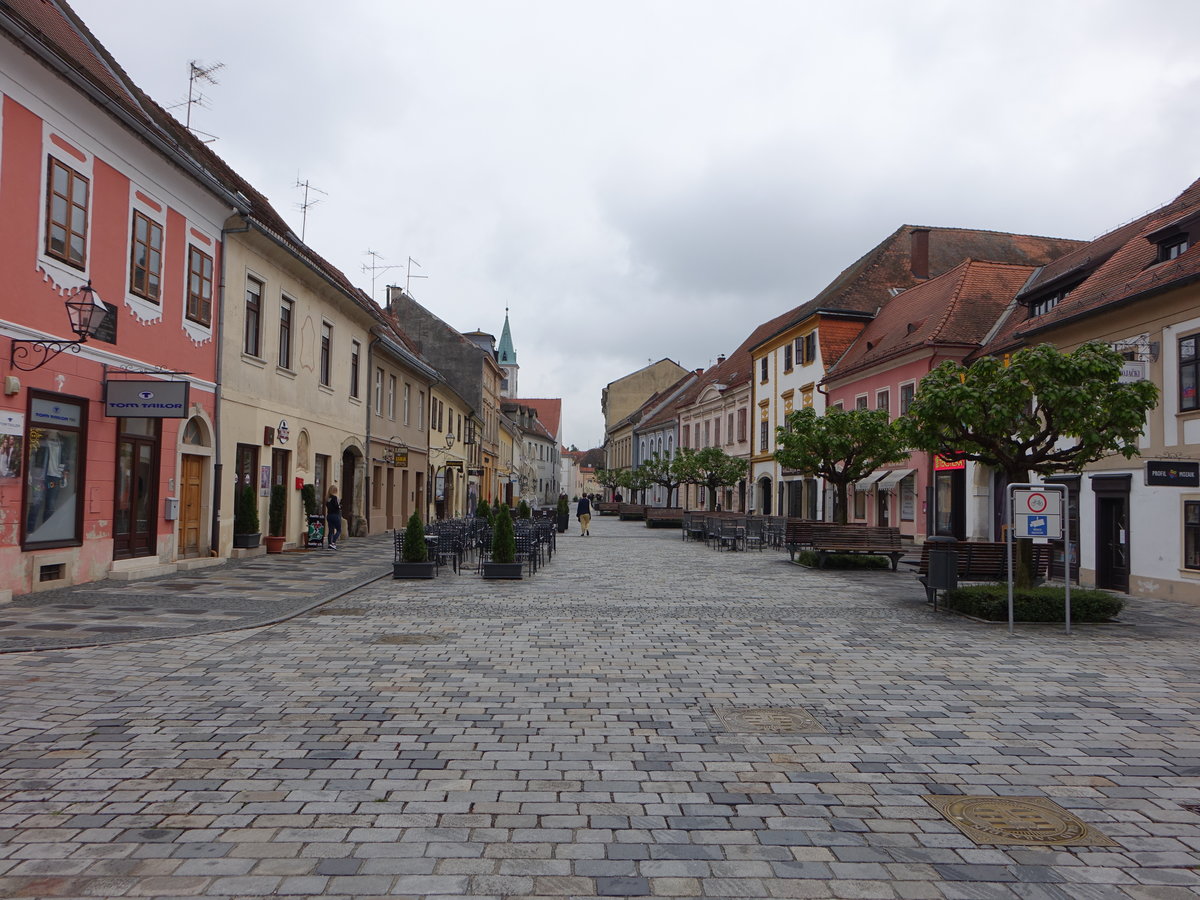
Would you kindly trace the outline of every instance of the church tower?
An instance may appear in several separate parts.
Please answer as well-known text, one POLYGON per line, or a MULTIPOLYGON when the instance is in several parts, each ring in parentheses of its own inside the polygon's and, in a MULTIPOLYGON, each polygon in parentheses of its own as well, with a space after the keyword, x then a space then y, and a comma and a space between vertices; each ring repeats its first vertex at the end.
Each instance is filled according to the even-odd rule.
POLYGON ((519 367, 512 340, 509 319, 508 310, 506 306, 506 313, 502 333, 496 355, 496 359, 504 374, 501 387, 501 396, 507 398, 515 398, 520 397, 517 384, 519 367))

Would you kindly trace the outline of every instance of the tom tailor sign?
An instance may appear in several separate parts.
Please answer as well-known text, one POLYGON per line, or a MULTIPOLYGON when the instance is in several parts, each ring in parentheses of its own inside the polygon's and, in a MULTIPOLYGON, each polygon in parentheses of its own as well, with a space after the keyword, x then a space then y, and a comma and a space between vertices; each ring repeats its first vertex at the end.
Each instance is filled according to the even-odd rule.
POLYGON ((162 381, 108 381, 105 387, 105 416, 115 417, 184 418, 187 414, 190 383, 183 381, 176 382, 162 381))

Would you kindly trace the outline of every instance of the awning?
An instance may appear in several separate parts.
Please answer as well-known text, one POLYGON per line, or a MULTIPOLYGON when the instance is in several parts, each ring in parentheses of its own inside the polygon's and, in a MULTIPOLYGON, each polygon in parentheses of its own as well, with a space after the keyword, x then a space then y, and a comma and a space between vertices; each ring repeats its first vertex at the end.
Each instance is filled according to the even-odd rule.
POLYGON ((871 489, 875 483, 888 474, 888 470, 876 470, 864 478, 854 483, 855 490, 865 492, 871 489))
POLYGON ((885 491, 893 491, 902 480, 910 475, 914 474, 916 470, 911 468, 906 469, 887 470, 884 477, 880 480, 876 486, 878 490, 885 491))

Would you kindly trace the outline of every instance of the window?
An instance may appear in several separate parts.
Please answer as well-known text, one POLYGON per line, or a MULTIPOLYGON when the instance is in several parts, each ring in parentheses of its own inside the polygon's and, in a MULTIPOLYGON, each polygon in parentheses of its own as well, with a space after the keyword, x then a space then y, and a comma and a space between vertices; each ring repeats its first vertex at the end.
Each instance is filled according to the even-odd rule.
POLYGON ((251 356, 260 357, 260 351, 261 302, 263 283, 253 278, 248 278, 245 294, 245 307, 244 340, 243 352, 251 356))
POLYGON ((89 179, 50 156, 48 167, 47 211, 46 224, 46 254, 61 260, 77 268, 84 268, 86 261, 87 220, 89 200, 89 179))
POLYGON ((704 423, 704 439, 703 446, 706 447, 711 446, 711 422, 706 420, 704 423))
POLYGON ((691 425, 684 425, 682 430, 681 447, 690 447, 690 443, 691 425))
POLYGON ((395 421, 397 379, 395 375, 389 375, 388 380, 387 409, 387 415, 390 420, 395 421))
POLYGON ((726 432, 726 439, 728 443, 733 443, 734 437, 734 413, 728 413, 726 432))
POLYGON ((915 384, 910 383, 901 385, 899 389, 900 413, 907 414, 913 400, 915 392, 915 384))
POLYGON ((807 364, 812 364, 816 362, 817 356, 817 331, 812 331, 804 337, 804 362, 807 364))
POLYGON ((737 411, 738 423, 737 433, 739 442, 744 442, 747 440, 748 418, 748 413, 746 409, 741 409, 737 411))
POLYGON ((764 356, 760 362, 760 380, 763 382, 767 381, 768 377, 768 359, 764 356))
POLYGON ((1176 258, 1186 252, 1189 247, 1188 237, 1185 235, 1176 235, 1165 240, 1159 244, 1159 250, 1158 261, 1168 261, 1176 258))
POLYGON ((853 513, 855 519, 866 519, 866 504, 867 492, 851 488, 854 494, 853 513))
POLYGON ((373 403, 374 415, 381 416, 383 387, 383 369, 377 367, 375 371, 374 380, 374 392, 373 403))
POLYGON ((360 397, 359 386, 361 344, 357 341, 352 341, 350 360, 350 389, 349 393, 350 397, 356 399, 360 397))
POLYGON ((1189 569, 1200 570, 1200 501, 1184 501, 1184 533, 1185 537, 1184 550, 1184 566, 1189 569))
POLYGON ((212 294, 213 284, 213 258, 196 247, 192 245, 189 249, 188 266, 188 292, 186 310, 187 318, 206 327, 211 325, 212 294))
POLYGON ((294 314, 294 301, 284 296, 281 301, 279 331, 279 366, 285 369, 291 369, 291 341, 292 325, 294 314))
POLYGON ((790 372, 793 368, 793 348, 790 342, 783 347, 783 367, 785 372, 790 372))
POLYGON ((760 423, 760 451, 766 451, 768 447, 769 437, 769 422, 763 419, 760 423))
POLYGON ((713 420, 713 445, 719 447, 721 444, 721 418, 718 417, 713 420))
POLYGON ((130 292, 152 302, 159 302, 161 287, 161 276, 163 231, 162 226, 138 211, 134 211, 131 242, 130 292))
POLYGON ((1200 407, 1197 394, 1198 382, 1200 378, 1200 357, 1197 352, 1200 347, 1200 334, 1194 334, 1181 339, 1179 343, 1180 375, 1179 387, 1180 391, 1180 411, 1194 410, 1200 407))
POLYGON ((1031 303, 1030 308, 1030 317, 1036 317, 1042 315, 1048 312, 1060 303, 1069 294, 1069 290, 1060 290, 1047 295, 1031 303))
POLYGON ((890 412, 890 398, 888 390, 882 390, 877 392, 876 397, 876 409, 886 412, 890 412))
POLYGON ((411 385, 406 381, 403 386, 403 422, 406 426, 410 424, 411 385))
POLYGON ((81 541, 83 498, 79 488, 86 482, 83 466, 86 456, 80 452, 86 443, 87 401, 30 391, 27 424, 22 447, 22 436, 5 437, 7 448, 12 456, 7 474, 18 475, 23 448, 25 469, 24 496, 22 523, 24 548, 78 545, 81 541))
POLYGON ((320 384, 328 387, 331 383, 331 356, 332 326, 328 323, 323 322, 321 329, 320 368, 319 372, 320 384))
POLYGON ((855 410, 864 410, 868 409, 868 398, 866 394, 856 396, 855 401, 855 410))
POLYGON ((424 430, 425 424, 424 416, 425 406, 425 395, 424 391, 418 391, 418 415, 417 426, 418 430, 424 430))

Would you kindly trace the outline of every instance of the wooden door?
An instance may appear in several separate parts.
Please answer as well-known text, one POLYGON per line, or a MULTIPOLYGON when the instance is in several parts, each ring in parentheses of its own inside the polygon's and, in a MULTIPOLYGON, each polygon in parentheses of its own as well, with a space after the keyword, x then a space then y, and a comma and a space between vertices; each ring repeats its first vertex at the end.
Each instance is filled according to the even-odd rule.
POLYGON ((184 454, 182 458, 180 481, 179 544, 179 556, 184 557, 192 557, 199 556, 201 551, 201 521, 202 489, 204 457, 184 454))

